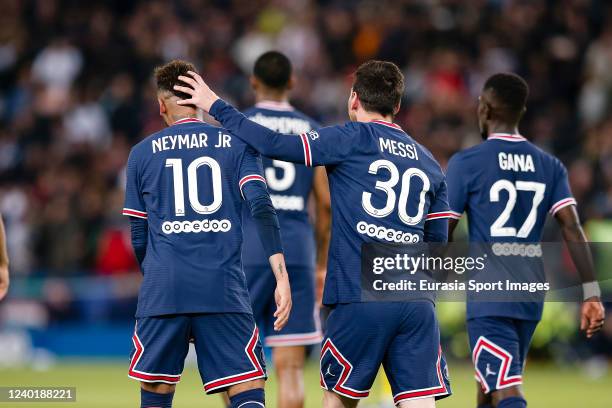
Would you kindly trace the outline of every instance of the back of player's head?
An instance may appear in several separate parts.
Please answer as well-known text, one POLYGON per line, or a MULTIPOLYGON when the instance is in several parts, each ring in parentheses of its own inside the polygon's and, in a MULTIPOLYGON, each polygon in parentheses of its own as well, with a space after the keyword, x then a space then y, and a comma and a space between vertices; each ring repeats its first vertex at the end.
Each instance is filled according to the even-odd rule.
POLYGON ((497 73, 488 78, 483 88, 484 92, 490 91, 494 99, 495 109, 507 112, 509 119, 515 118, 518 121, 524 110, 529 93, 529 88, 525 80, 518 75, 511 73, 497 73))
POLYGON ((157 67, 154 69, 154 75, 158 91, 167 92, 182 99, 188 99, 192 97, 185 93, 173 89, 174 85, 179 85, 184 86, 186 85, 178 80, 178 75, 188 76, 187 72, 190 71, 197 72, 193 64, 182 60, 173 60, 165 64, 157 67))
POLYGON ((253 70, 253 75, 267 87, 278 90, 282 90, 286 88, 290 81, 292 73, 292 66, 290 60, 283 53, 276 51, 268 51, 260 56, 256 61, 253 70))
POLYGON ((366 111, 379 113, 385 115, 395 114, 401 100, 404 90, 404 82, 403 75, 399 68, 392 62, 372 60, 360 65, 354 75, 353 91, 356 93, 363 107, 366 111))

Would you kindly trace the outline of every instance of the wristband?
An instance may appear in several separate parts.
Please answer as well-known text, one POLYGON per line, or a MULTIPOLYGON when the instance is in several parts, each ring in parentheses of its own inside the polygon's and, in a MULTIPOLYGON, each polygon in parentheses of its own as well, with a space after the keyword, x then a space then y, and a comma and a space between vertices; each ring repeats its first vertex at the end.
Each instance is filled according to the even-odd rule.
POLYGON ((596 297, 600 298, 601 296, 601 291, 599 285, 597 281, 590 281, 592 282, 587 282, 582 284, 583 292, 583 300, 586 300, 592 297, 596 297))

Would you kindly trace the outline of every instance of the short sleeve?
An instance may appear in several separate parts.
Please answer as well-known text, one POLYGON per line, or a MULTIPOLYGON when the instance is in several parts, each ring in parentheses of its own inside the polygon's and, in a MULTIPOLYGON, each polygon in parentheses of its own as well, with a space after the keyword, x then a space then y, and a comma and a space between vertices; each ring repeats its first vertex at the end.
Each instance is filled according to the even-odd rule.
POLYGON ((147 219, 147 213, 140 186, 140 177, 138 169, 136 153, 135 154, 133 149, 129 156, 126 168, 126 179, 125 202, 123 210, 123 215, 145 219, 147 219))
POLYGON ((559 161, 555 159, 555 180, 551 195, 551 205, 549 211, 553 216, 561 209, 570 205, 575 205, 577 204, 571 192, 569 184, 567 171, 564 165, 559 161))
POLYGON ((453 218, 453 214, 449 210, 447 195, 447 188, 445 180, 442 180, 434 193, 434 196, 426 218, 424 233, 424 238, 426 242, 446 242, 448 239, 448 218, 453 218))
POLYGON ((266 181, 263 175, 263 169, 261 157, 253 148, 246 145, 239 168, 239 180, 238 185, 242 197, 247 200, 252 199, 262 194, 267 194, 266 185, 266 181))
POLYGON ((434 193, 434 196, 428 213, 426 216, 426 221, 438 219, 453 218, 453 216, 449 210, 449 207, 447 195, 447 186, 446 181, 442 180, 434 193))
POLYGON ((467 182, 465 174, 468 174, 459 156, 455 155, 450 159, 447 170, 446 175, 448 190, 448 199, 449 211, 452 219, 460 219, 466 208, 467 200, 467 182))

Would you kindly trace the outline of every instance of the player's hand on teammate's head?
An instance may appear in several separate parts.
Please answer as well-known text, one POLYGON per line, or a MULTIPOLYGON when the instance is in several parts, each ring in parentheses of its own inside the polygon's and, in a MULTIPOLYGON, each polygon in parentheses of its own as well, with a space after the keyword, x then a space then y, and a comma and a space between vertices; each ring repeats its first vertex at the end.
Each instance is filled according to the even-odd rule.
POLYGON ((200 75, 192 71, 188 71, 189 76, 184 76, 182 75, 178 77, 179 80, 188 85, 189 86, 174 85, 174 90, 180 91, 185 93, 191 95, 191 99, 185 99, 177 101, 177 105, 193 105, 209 113, 211 107, 215 101, 219 99, 219 98, 208 86, 200 75))
POLYGON ((274 330, 279 331, 287 324, 292 306, 291 290, 288 277, 287 276, 283 279, 277 280, 277 284, 275 292, 275 301, 277 308, 274 314, 275 319, 274 326, 274 330))
POLYGON ((581 308, 581 330, 586 331, 587 338, 591 338, 594 334, 602 328, 604 324, 605 312, 604 308, 599 298, 591 298, 584 301, 581 308))

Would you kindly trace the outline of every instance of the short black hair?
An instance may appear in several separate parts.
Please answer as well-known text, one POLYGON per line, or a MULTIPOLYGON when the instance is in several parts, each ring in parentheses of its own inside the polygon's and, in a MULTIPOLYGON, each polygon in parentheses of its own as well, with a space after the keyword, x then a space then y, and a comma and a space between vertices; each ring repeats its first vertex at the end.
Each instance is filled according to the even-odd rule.
POLYGON ((154 75, 158 91, 167 91, 182 99, 191 99, 190 95, 173 89, 174 85, 179 85, 186 86, 183 82, 179 81, 178 76, 182 75, 184 76, 188 76, 187 72, 190 71, 197 72, 194 65, 184 60, 173 60, 163 65, 159 66, 154 69, 154 75))
POLYGON ((366 111, 379 113, 383 115, 387 115, 394 114, 396 108, 399 104, 404 91, 404 80, 403 75, 399 68, 394 63, 385 61, 371 60, 359 66, 354 75, 353 90, 357 95, 363 106, 366 111))
POLYGON ((520 115, 525 107, 529 93, 529 89, 528 85, 524 79, 518 75, 513 73, 497 73, 488 78, 483 88, 484 91, 490 90, 493 91, 495 99, 501 104, 500 108, 504 108, 513 113, 520 115))
POLYGON ((253 71, 253 75, 269 88, 281 90, 286 88, 290 80, 292 73, 292 66, 288 57, 282 53, 277 51, 269 51, 259 56, 254 65, 253 71))

